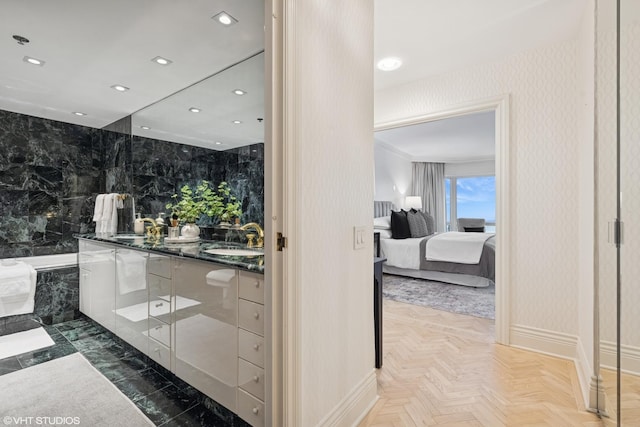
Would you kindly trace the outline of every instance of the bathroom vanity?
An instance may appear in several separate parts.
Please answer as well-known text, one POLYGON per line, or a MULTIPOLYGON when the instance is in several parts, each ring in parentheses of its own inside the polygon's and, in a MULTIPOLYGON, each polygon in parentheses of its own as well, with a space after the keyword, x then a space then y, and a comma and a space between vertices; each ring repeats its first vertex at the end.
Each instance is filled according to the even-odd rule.
POLYGON ((221 249, 221 243, 209 242, 186 245, 164 245, 161 241, 149 240, 143 237, 97 237, 93 235, 78 235, 79 244, 80 292, 80 311, 99 323, 189 384, 236 414, 253 426, 265 426, 265 341, 265 294, 262 255, 226 245, 221 249), (204 251, 227 254, 215 255, 204 251))

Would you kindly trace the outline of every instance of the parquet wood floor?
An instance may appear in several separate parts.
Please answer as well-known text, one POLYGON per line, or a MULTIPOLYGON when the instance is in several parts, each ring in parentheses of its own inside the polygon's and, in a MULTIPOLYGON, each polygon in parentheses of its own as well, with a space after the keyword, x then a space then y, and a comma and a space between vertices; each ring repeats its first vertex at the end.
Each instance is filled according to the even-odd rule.
MULTIPOLYGON (((622 373, 621 378, 621 424, 623 427, 640 426, 640 377, 633 375, 622 373)), ((601 373, 606 395, 605 408, 610 418, 604 418, 605 426, 612 427, 617 425, 616 398, 617 394, 616 383, 616 371, 608 369, 601 369, 601 373)))
POLYGON ((517 426, 544 426, 563 427, 576 426, 603 427, 602 421, 596 415, 585 411, 578 387, 578 380, 572 362, 531 352, 494 344, 494 322, 490 320, 455 314, 384 299, 384 352, 383 367, 377 372, 379 399, 365 419, 360 423, 360 427, 397 426, 481 426, 486 427, 517 426))

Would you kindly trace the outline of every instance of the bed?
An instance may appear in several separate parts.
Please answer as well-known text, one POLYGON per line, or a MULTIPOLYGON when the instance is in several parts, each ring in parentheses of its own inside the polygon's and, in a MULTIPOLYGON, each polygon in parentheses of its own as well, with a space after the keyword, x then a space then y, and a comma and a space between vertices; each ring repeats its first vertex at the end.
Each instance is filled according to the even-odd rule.
MULTIPOLYGON (((389 231, 380 226, 381 222, 374 220, 374 231, 380 233, 380 250, 381 256, 387 259, 383 268, 384 273, 437 281, 459 285, 477 287, 486 287, 492 285, 495 279, 495 236, 491 233, 462 233, 452 232, 431 234, 425 237, 400 239, 392 239, 389 231), (436 240, 453 240, 457 246, 466 249, 468 245, 475 245, 478 256, 474 259, 467 259, 462 262, 456 262, 428 260, 428 249, 435 259, 441 259, 432 252, 437 249, 436 240), (474 243, 466 243, 467 239, 474 243)), ((384 201, 375 201, 374 206, 374 218, 382 219, 390 215, 393 208, 393 203, 384 201)))

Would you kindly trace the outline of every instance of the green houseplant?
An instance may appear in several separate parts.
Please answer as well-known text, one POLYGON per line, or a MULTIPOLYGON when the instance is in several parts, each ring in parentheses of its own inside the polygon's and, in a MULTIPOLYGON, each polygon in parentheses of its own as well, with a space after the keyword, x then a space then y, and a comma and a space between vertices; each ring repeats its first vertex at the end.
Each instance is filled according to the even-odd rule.
POLYGON ((203 180, 193 188, 188 185, 183 185, 180 190, 180 195, 176 194, 172 196, 172 202, 166 204, 166 208, 170 210, 172 215, 176 215, 181 223, 193 224, 204 215, 214 219, 217 218, 221 221, 229 221, 233 218, 242 215, 241 205, 239 200, 232 194, 227 182, 221 182, 214 191, 211 187, 209 181, 203 180))

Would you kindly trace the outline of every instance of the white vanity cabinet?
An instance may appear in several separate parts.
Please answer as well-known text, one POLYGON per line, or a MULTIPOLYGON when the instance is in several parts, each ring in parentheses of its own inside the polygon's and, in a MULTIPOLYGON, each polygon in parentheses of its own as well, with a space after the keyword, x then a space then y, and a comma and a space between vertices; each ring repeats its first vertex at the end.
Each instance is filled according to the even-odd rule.
POLYGON ((238 337, 237 333, 238 315, 238 270, 204 261, 181 259, 176 257, 173 264, 174 302, 175 311, 173 328, 172 365, 176 375, 232 411, 236 411, 238 337))
POLYGON ((243 419, 255 427, 265 426, 265 340, 264 303, 264 276, 240 270, 239 275, 238 326, 239 347, 238 356, 238 379, 237 402, 237 414, 243 419))
POLYGON ((148 307, 147 262, 150 253, 129 249, 117 248, 115 254, 115 334, 147 355, 148 340, 147 335, 148 325, 148 307))
POLYGON ((147 263, 148 305, 148 329, 145 333, 148 337, 148 356, 167 369, 173 371, 171 360, 172 338, 173 306, 172 257, 150 253, 147 263))
POLYGON ((80 240, 78 260, 80 272, 79 282, 80 306, 80 311, 114 333, 115 331, 115 249, 112 245, 96 243, 92 241, 80 240))

